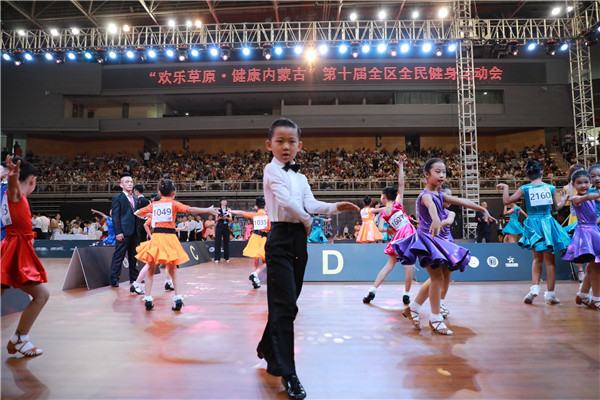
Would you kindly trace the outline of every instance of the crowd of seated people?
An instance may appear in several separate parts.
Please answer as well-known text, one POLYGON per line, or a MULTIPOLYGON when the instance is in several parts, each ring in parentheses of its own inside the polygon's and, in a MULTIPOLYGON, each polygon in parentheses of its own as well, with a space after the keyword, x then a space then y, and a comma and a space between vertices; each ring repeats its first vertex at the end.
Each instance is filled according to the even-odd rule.
MULTIPOLYGON (((221 189, 223 184, 245 182, 243 189, 250 189, 257 184, 251 182, 261 181, 263 168, 270 160, 270 154, 265 151, 246 151, 241 153, 225 153, 209 154, 205 152, 188 152, 184 153, 162 152, 145 162, 141 154, 137 156, 122 154, 91 157, 85 154, 77 155, 73 159, 33 158, 35 164, 41 172, 38 182, 41 191, 53 191, 52 184, 67 184, 80 186, 79 190, 85 190, 88 184, 94 184, 93 191, 102 191, 109 187, 118 190, 118 180, 122 172, 129 171, 137 182, 155 182, 167 175, 173 180, 187 183, 181 190, 202 190, 221 189)), ((301 151, 296 161, 302 165, 302 171, 311 183, 319 182, 327 188, 328 183, 336 182, 337 187, 345 189, 361 188, 370 182, 380 182, 384 186, 397 179, 396 165, 393 161, 401 152, 397 149, 391 151, 363 149, 348 151, 341 149, 301 151)), ((544 145, 533 148, 525 148, 519 151, 483 151, 479 153, 479 169, 483 188, 487 179, 525 179, 524 168, 529 158, 536 158, 542 163, 546 177, 557 177, 567 175, 553 160, 544 145)), ((408 187, 419 187, 419 181, 423 179, 422 166, 429 157, 439 157, 445 160, 449 175, 456 179, 461 173, 458 148, 448 152, 432 148, 413 152, 405 165, 405 175, 408 187)), ((490 181, 488 186, 493 187, 495 183, 490 181)))

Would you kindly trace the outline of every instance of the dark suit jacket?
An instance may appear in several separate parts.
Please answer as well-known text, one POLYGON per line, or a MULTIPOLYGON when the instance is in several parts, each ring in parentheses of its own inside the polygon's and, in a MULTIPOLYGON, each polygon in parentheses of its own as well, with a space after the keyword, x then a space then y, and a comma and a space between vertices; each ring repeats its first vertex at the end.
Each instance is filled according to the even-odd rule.
MULTIPOLYGON (((145 230, 143 226, 145 222, 146 221, 142 218, 136 217, 136 228, 138 232, 138 236, 139 236, 142 241, 146 238, 146 234, 145 230)), ((138 210, 150 204, 150 200, 142 196, 141 196, 137 198, 136 210, 138 210)))
MULTIPOLYGON (((135 216, 129 200, 123 192, 113 197, 112 204, 112 216, 115 234, 116 235, 123 233, 126 236, 130 236, 134 234, 136 226, 136 221, 137 217, 135 216)), ((134 202, 134 206, 137 210, 137 197, 133 195, 134 202)))
MULTIPOLYGON (((491 226, 493 223, 492 221, 489 225, 485 222, 483 213, 479 212, 476 212, 476 218, 478 222, 477 229, 478 232, 485 232, 490 233, 492 229, 491 226)), ((488 209, 488 213, 493 217, 492 213, 488 209)))

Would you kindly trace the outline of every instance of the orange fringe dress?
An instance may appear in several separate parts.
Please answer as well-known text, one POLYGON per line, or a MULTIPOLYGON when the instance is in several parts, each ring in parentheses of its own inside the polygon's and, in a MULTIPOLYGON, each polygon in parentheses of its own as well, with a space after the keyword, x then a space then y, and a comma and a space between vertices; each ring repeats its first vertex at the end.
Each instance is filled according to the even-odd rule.
POLYGON ((267 223, 266 228, 258 230, 254 230, 246 246, 243 251, 244 256, 265 261, 265 246, 267 238, 267 233, 269 232, 271 224, 266 210, 260 209, 255 213, 243 213, 243 216, 253 220, 253 226, 257 226, 258 221, 255 217, 266 217, 267 223))
POLYGON ((379 241, 383 241, 383 235, 382 235, 374 221, 374 214, 371 207, 364 207, 360 212, 362 220, 362 224, 357 236, 356 243, 371 243, 379 241))
POLYGON ((142 262, 155 265, 160 264, 183 264, 189 261, 189 257, 183 248, 176 234, 175 227, 175 220, 177 213, 187 213, 190 207, 174 200, 168 197, 163 197, 158 201, 150 204, 137 211, 138 216, 151 216, 153 221, 153 234, 150 240, 142 243, 136 249, 136 258, 142 262))

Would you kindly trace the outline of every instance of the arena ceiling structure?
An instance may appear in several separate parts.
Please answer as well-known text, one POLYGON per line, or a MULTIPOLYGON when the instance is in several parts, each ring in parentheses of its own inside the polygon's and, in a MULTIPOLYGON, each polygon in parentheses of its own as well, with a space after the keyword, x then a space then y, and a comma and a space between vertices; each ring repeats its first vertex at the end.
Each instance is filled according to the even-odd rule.
MULTIPOLYGON (((2 62, 13 62, 17 65, 42 56, 61 64, 67 55, 73 61, 119 62, 128 60, 147 62, 147 57, 159 57, 166 61, 192 61, 195 53, 207 52, 226 61, 239 52, 260 52, 268 61, 281 45, 285 56, 303 45, 307 56, 323 44, 338 48, 347 47, 356 59, 365 45, 380 46, 392 57, 406 45, 442 52, 451 51, 450 57, 456 59, 456 77, 458 100, 458 122, 462 170, 462 196, 474 201, 479 201, 477 134, 474 67, 474 58, 494 58, 517 53, 521 48, 543 47, 548 56, 561 55, 569 59, 577 160, 587 166, 595 161, 598 138, 591 133, 595 131, 590 49, 600 38, 600 5, 598 1, 559 0, 555 1, 490 1, 478 0, 418 1, 414 0, 380 1, 323 0, 319 1, 149 1, 24 1, 2 0, 2 62)), ((465 210, 465 237, 472 237, 475 232, 474 212, 465 210)))

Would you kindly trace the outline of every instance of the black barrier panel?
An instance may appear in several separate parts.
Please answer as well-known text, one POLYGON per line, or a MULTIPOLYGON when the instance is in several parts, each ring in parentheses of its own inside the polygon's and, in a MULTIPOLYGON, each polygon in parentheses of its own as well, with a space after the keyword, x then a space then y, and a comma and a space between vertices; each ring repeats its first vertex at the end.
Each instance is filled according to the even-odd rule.
MULTIPOLYGON (((236 258, 243 257, 243 251, 247 244, 247 241, 229 241, 229 254, 230 258, 236 258)), ((215 249, 215 241, 204 241, 205 244, 209 251, 210 257, 214 259, 215 249)), ((221 259, 225 258, 224 257, 224 252, 221 248, 221 259)))
MULTIPOLYGON (((76 248, 71 259, 63 285, 62 289, 64 290, 86 286, 90 290, 110 285, 110 267, 114 250, 114 246, 91 246, 87 247, 76 248)), ((191 260, 186 263, 179 266, 186 267, 203 263, 210 261, 211 258, 206 247, 203 242, 185 242, 181 245, 191 260)), ((122 269, 119 282, 129 282, 129 272, 125 266, 126 262, 122 269)), ((142 263, 138 261, 138 272, 143 267, 142 263)), ((159 274, 161 269, 157 266, 155 274, 159 274)))
MULTIPOLYGON (((382 268, 390 257, 383 252, 387 244, 308 244, 308 251, 309 256, 305 276, 305 281, 374 281, 382 268)), ((470 250, 471 258, 468 268, 462 273, 457 271, 452 273, 452 281, 531 281, 532 252, 519 247, 516 243, 492 243, 488 244, 466 243, 460 245, 470 250)), ((569 264, 556 255, 557 279, 571 279, 571 269, 569 264)), ((404 281, 404 268, 398 263, 386 280, 391 281, 404 281)), ((416 280, 425 281, 428 277, 426 270, 417 263, 416 280)))
MULTIPOLYGON (((63 285, 62 290, 70 289, 85 286, 90 290, 110 285, 110 270, 112 258, 114 251, 114 246, 107 246, 103 247, 95 246, 76 248, 71 259, 63 285)), ((129 282, 129 271, 124 266, 121 271, 119 282, 129 282)), ((142 268, 143 264, 138 263, 138 271, 142 268)))
POLYGON ((188 267, 190 266, 208 262, 212 259, 206 246, 203 241, 197 241, 193 242, 181 242, 182 246, 190 258, 190 259, 187 263, 180 265, 180 268, 188 267))
POLYGON ((9 288, 3 293, 1 300, 1 314, 2 316, 23 311, 25 307, 30 303, 30 297, 26 293, 18 289, 13 288, 9 288))
POLYGON ((102 241, 98 240, 35 240, 33 246, 36 253, 40 258, 71 258, 76 247, 103 246, 102 241))

